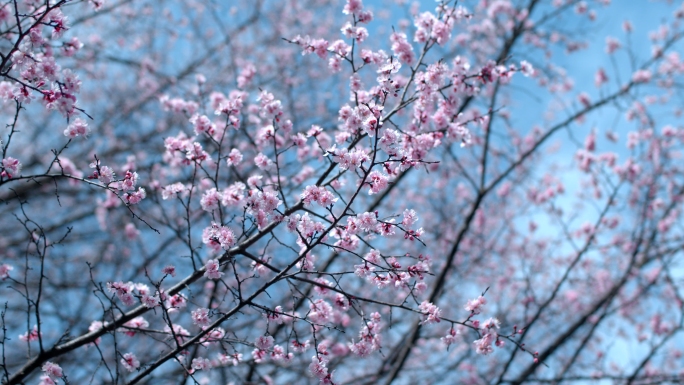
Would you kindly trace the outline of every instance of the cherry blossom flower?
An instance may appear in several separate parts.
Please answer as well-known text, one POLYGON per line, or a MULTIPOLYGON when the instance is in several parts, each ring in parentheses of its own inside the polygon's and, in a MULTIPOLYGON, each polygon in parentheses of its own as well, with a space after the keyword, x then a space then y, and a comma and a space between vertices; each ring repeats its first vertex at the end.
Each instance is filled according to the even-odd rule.
POLYGON ((191 124, 193 124, 195 134, 198 135, 206 134, 208 135, 212 135, 216 132, 216 127, 206 115, 201 115, 195 114, 189 120, 191 124))
POLYGON ((44 375, 40 377, 40 380, 39 385, 56 385, 57 383, 51 378, 47 375, 44 375))
POLYGON ((220 362, 224 365, 226 365, 230 362, 233 366, 237 366, 243 359, 243 355, 239 353, 230 354, 230 355, 222 353, 219 353, 218 358, 220 362))
POLYGON ((124 193, 122 197, 125 203, 129 205, 134 205, 140 203, 142 200, 146 198, 146 191, 143 187, 139 187, 137 191, 124 193))
POLYGON ((146 318, 140 317, 135 317, 129 321, 124 324, 125 328, 126 328, 124 332, 129 336, 133 336, 137 333, 135 331, 130 329, 144 329, 150 326, 149 325, 148 321, 144 319, 146 318))
POLYGON ((475 315, 480 314, 482 306, 486 304, 486 300, 483 296, 479 296, 478 298, 471 300, 468 301, 465 306, 465 310, 470 312, 475 315))
POLYGON ((226 250, 230 249, 235 243, 235 235, 228 227, 219 225, 219 224, 212 222, 211 226, 204 228, 202 235, 202 240, 212 251, 217 252, 221 250, 221 249, 226 250))
POLYGON ((328 369, 325 363, 316 356, 312 356, 312 361, 309 365, 308 369, 311 376, 315 377, 322 381, 329 376, 328 369))
POLYGON ((3 280, 7 279, 10 275, 10 270, 11 272, 14 268, 14 267, 8 264, 0 264, 0 279, 3 280))
POLYGON ((345 5, 343 9, 343 13, 346 14, 358 14, 363 8, 362 0, 347 0, 345 5))
POLYGON ((139 177, 138 176, 137 172, 126 171, 125 175, 123 180, 119 181, 118 185, 118 189, 120 190, 127 191, 134 190, 136 186, 139 177))
POLYGON ((214 259, 211 259, 205 264, 204 269, 205 267, 204 277, 205 277, 209 279, 220 279, 221 277, 224 273, 219 271, 220 266, 218 260, 214 259))
POLYGON ((413 49, 411 45, 407 40, 406 34, 400 32, 396 32, 391 35, 390 39, 392 43, 392 47, 391 48, 394 54, 399 60, 399 61, 405 63, 410 64, 414 61, 414 56, 413 49))
POLYGON ((320 206, 325 207, 329 206, 338 200, 333 194, 324 187, 314 186, 316 185, 312 185, 306 187, 304 192, 301 194, 301 198, 306 206, 310 206, 312 202, 317 202, 320 206))
POLYGON ((374 231, 377 224, 377 219, 375 213, 365 212, 367 213, 358 214, 357 217, 358 221, 357 221, 359 228, 366 232, 370 232, 374 231))
POLYGON ((107 287, 110 292, 115 294, 125 305, 130 306, 134 305, 134 298, 132 294, 133 290, 133 285, 129 282, 130 283, 125 283, 118 281, 120 282, 111 282, 107 283, 107 287))
POLYGON ((16 159, 11 157, 7 157, 2 160, 2 166, 3 170, 0 174, 0 176, 4 177, 11 178, 19 176, 22 168, 22 164, 16 159))
POLYGON ((520 70, 525 77, 533 76, 534 74, 534 69, 532 65, 528 62, 524 60, 520 62, 520 70))
POLYGON ((58 365, 49 361, 46 361, 42 366, 42 371, 53 380, 63 377, 63 375, 62 368, 58 365))
POLYGON ((266 169, 273 164, 273 161, 270 159, 265 155, 261 153, 259 153, 254 159, 254 161, 255 165, 261 169, 266 169))
POLYGON ((310 345, 310 341, 308 340, 303 341, 305 342, 300 342, 296 340, 291 341, 291 346, 292 350, 298 353, 301 353, 309 349, 310 345))
POLYGON ((169 312, 172 312, 182 308, 186 307, 187 303, 185 297, 181 294, 177 294, 175 295, 170 297, 166 302, 166 307, 169 308, 169 312))
POLYGON ((185 186, 181 183, 176 183, 172 184, 162 188, 162 199, 166 200, 172 197, 177 196, 177 194, 186 191, 186 190, 185 186))
POLYGON ((460 334, 458 330, 456 330, 452 327, 446 336, 441 338, 441 340, 447 347, 452 344, 456 342, 457 337, 456 336, 460 334))
POLYGON ((496 331, 500 325, 498 319, 494 318, 490 318, 482 324, 481 329, 483 333, 481 338, 473 342, 475 346, 477 354, 487 355, 493 352, 492 344, 496 344, 498 347, 503 346, 504 345, 495 342, 498 340, 498 335, 496 331))
POLYGON ((274 341, 273 337, 269 335, 270 336, 259 336, 255 341, 255 346, 259 349, 263 350, 267 350, 271 348, 273 345, 274 341))
POLYGON ((387 176, 377 171, 372 171, 368 176, 368 184, 370 185, 369 194, 370 195, 376 194, 387 188, 388 184, 389 184, 387 176))
POLYGON ((222 199, 222 196, 220 192, 218 192, 216 188, 211 188, 213 189, 208 190, 204 193, 200 202, 203 210, 210 212, 219 208, 219 203, 222 199))
POLYGON ((64 131, 64 135, 73 138, 81 136, 87 139, 87 137, 90 133, 90 129, 87 123, 80 118, 76 118, 64 131))
POLYGON ((134 371, 140 367, 140 363, 135 354, 131 353, 125 353, 120 361, 122 365, 126 369, 130 372, 134 371))
POLYGON ((621 47, 621 46, 620 42, 616 39, 612 37, 608 36, 610 37, 606 37, 606 51, 609 55, 613 53, 621 47))
POLYGON ((194 358, 192 362, 192 369, 197 370, 207 370, 212 368, 211 360, 205 358, 199 357, 198 358, 194 358))
POLYGON ((198 326, 203 327, 207 326, 210 324, 209 315, 209 310, 205 308, 200 308, 193 311, 192 310, 192 315, 193 323, 198 326))
POLYGON ((238 165, 242 161, 243 157, 242 153, 237 149, 233 148, 228 155, 226 159, 228 166, 233 166, 238 165))
POLYGON ((419 306, 419 308, 424 315, 421 324, 426 324, 437 323, 441 321, 440 319, 441 311, 438 307, 431 303, 424 300, 419 306))
POLYGON ((636 83, 646 83, 650 81, 652 76, 652 75, 651 71, 644 69, 640 69, 633 73, 632 77, 632 81, 636 83))
POLYGON ((34 325, 34 326, 31 331, 27 331, 27 332, 19 336, 20 340, 29 342, 36 341, 42 336, 42 331, 40 334, 38 331, 37 325, 34 325))

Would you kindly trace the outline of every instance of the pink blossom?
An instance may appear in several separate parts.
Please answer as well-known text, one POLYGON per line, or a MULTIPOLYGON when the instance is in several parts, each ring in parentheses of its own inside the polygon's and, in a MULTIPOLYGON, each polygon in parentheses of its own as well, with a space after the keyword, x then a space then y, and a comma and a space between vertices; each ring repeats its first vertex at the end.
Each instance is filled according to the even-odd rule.
POLYGON ((362 0, 347 0, 345 5, 343 9, 343 13, 346 14, 356 14, 360 12, 363 8, 362 0))
POLYGON ((251 213, 256 213, 260 211, 265 213, 269 213, 276 209, 282 202, 280 201, 275 193, 268 191, 250 190, 246 205, 251 213))
POLYGON ((10 274, 8 273, 14 269, 14 267, 8 264, 0 264, 0 279, 4 280, 8 278, 9 278, 10 274))
POLYGON ((261 175, 252 175, 254 176, 250 176, 247 181, 247 185, 251 187, 260 187, 262 186, 262 182, 263 176, 261 175))
POLYGON ((222 197, 221 204, 225 206, 240 206, 244 199, 244 192, 246 188, 245 184, 241 182, 235 182, 225 189, 222 193, 222 197))
POLYGON ((137 172, 126 171, 123 181, 119 181, 118 188, 119 190, 128 191, 133 190, 135 189, 138 178, 138 176, 137 172))
POLYGON ((204 133, 208 135, 212 135, 215 133, 216 127, 206 115, 200 115, 196 114, 191 117, 189 121, 194 127, 194 131, 196 135, 200 135, 204 133))
POLYGON ((312 201, 316 202, 322 207, 327 207, 331 205, 337 201, 335 197, 332 192, 328 191, 325 187, 319 186, 307 186, 304 191, 301 195, 301 199, 304 201, 305 205, 310 205, 312 201))
POLYGON ((89 178, 92 179, 98 179, 102 183, 106 185, 112 182, 115 178, 115 173, 110 167, 106 166, 100 166, 99 161, 97 162, 90 163, 90 168, 94 168, 96 169, 93 173, 89 178))
POLYGON ((309 305, 310 311, 308 317, 312 322, 320 324, 324 324, 329 321, 332 317, 333 313, 333 309, 331 305, 326 301, 322 299, 317 299, 309 305))
POLYGON ((198 358, 194 358, 192 362, 192 369, 197 370, 206 370, 211 369, 212 365, 210 360, 205 358, 199 357, 198 358))
POLYGON ((141 303, 147 308, 153 308, 159 305, 159 299, 157 295, 153 296, 146 294, 145 294, 141 296, 141 303))
POLYGON ((620 42, 616 39, 612 37, 607 37, 606 40, 606 53, 611 54, 621 47, 621 46, 620 42))
POLYGON ((406 34, 399 32, 395 32, 389 37, 392 42, 392 46, 391 48, 394 54, 399 60, 401 62, 409 64, 413 62, 414 58, 413 49, 411 45, 407 40, 406 34))
POLYGON ((144 329, 148 327, 149 327, 149 323, 142 317, 136 317, 125 323, 124 325, 127 329, 126 328, 125 333, 129 336, 133 336, 137 333, 135 331, 130 329, 144 329))
POLYGON ((341 71, 342 69, 342 65, 341 67, 342 62, 340 58, 336 56, 331 56, 328 62, 328 66, 331 72, 336 73, 341 71))
POLYGON ((441 338, 441 340, 447 347, 452 344, 456 342, 456 336, 460 334, 458 330, 456 330, 452 327, 449 331, 449 332, 446 336, 441 338))
POLYGON ((135 240, 140 235, 140 231, 137 229, 133 223, 127 223, 124 229, 124 235, 125 233, 127 239, 130 240, 135 240))
POLYGON ((581 104, 586 108, 590 107, 591 105, 591 101, 588 94, 584 92, 583 92, 578 95, 578 99, 581 104))
POLYGON ((47 375, 44 375, 40 377, 40 380, 39 385, 56 385, 57 383, 51 378, 47 375))
POLYGON ((408 209, 404 210, 403 215, 402 225, 409 227, 413 225, 418 219, 416 212, 412 209, 408 209))
POLYGON ((267 350, 271 348, 273 345, 274 341, 273 337, 269 335, 270 336, 259 336, 255 341, 255 346, 259 349, 263 350, 267 350))
POLYGON ((16 159, 11 157, 7 157, 2 160, 2 164, 3 170, 0 176, 4 177, 11 178, 19 176, 22 168, 22 164, 16 159))
POLYGON ((49 361, 46 361, 42 366, 42 371, 53 380, 63 377, 63 375, 62 368, 58 365, 49 361))
POLYGON ((265 169, 269 167, 269 166, 273 164, 272 160, 270 159, 265 155, 261 153, 259 153, 254 159, 254 161, 255 165, 261 169, 265 169))
POLYGON ((533 76, 535 71, 534 70, 533 66, 528 62, 524 60, 520 62, 520 70, 525 77, 533 76))
POLYGON ((165 266, 162 270, 162 273, 166 275, 171 275, 169 276, 175 277, 176 273, 176 269, 175 266, 171 265, 167 265, 169 266, 165 266))
POLYGON ((3 5, 5 6, 0 7, 0 22, 4 22, 8 21, 11 15, 12 15, 11 11, 12 12, 8 4, 3 5))
POLYGON ((356 275, 363 278, 366 277, 373 277, 372 273, 375 269, 376 268, 367 263, 362 263, 364 264, 354 265, 355 271, 355 275, 356 275))
POLYGON ((641 69, 633 73, 632 77, 632 81, 635 83, 646 83, 650 81, 652 76, 651 71, 645 69, 641 69))
POLYGON ((473 344, 475 345, 476 353, 482 355, 487 355, 493 352, 492 344, 496 341, 497 336, 496 332, 488 332, 483 335, 480 339, 474 341, 473 344))
POLYGON ((129 205, 134 205, 139 203, 144 199, 146 198, 146 191, 143 187, 139 187, 137 191, 129 193, 130 192, 124 193, 122 197, 125 203, 129 205))
POLYGON ((483 296, 479 296, 478 298, 471 300, 467 301, 466 305, 465 306, 465 310, 470 312, 475 315, 480 314, 482 306, 486 304, 486 300, 483 296))
POLYGON ((125 353, 120 361, 122 365, 126 369, 130 372, 132 372, 140 367, 140 362, 135 355, 136 354, 130 353, 125 353))
POLYGON ((275 345, 272 350, 271 354, 271 358, 275 361, 279 361, 290 362, 294 356, 293 353, 286 353, 284 349, 279 345, 275 345))
POLYGON ((219 203, 222 199, 221 193, 217 191, 216 187, 206 191, 203 195, 200 202, 203 210, 210 212, 219 208, 219 203))
POLYGON ((500 324, 497 318, 490 318, 482 324, 481 329, 483 333, 481 338, 475 341, 474 342, 477 354, 485 355, 489 354, 493 352, 492 344, 495 343, 500 347, 504 344, 496 343, 498 340, 498 335, 495 329, 499 329, 500 324))
POLYGON ((360 357, 366 357, 370 355, 374 350, 372 344, 367 341, 363 340, 357 342, 351 341, 353 342, 349 344, 349 348, 351 352, 360 357))
POLYGON ((419 306, 419 308, 423 314, 423 319, 421 324, 426 324, 437 323, 441 321, 440 319, 441 311, 438 307, 431 303, 424 300, 419 306))
POLYGON ((375 227, 377 223, 376 213, 367 212, 366 213, 358 214, 357 217, 358 223, 357 221, 359 227, 366 232, 370 232, 375 230, 375 227))
POLYGON ((172 330, 168 325, 163 328, 164 332, 171 336, 171 335, 175 335, 175 339, 177 343, 182 344, 186 338, 183 337, 187 337, 191 335, 188 331, 178 324, 174 324, 173 327, 173 332, 172 330))
POLYGON ((185 307, 187 305, 185 297, 181 294, 176 294, 168 299, 166 303, 166 307, 169 308, 169 312, 172 312, 185 307))
POLYGON ((310 42, 311 50, 314 52, 322 59, 324 59, 327 57, 328 51, 327 51, 329 43, 326 40, 322 39, 315 39, 310 42))
POLYGON ((608 78, 603 68, 599 68, 594 77, 594 80, 596 87, 600 87, 605 83, 607 83, 608 79, 608 78))
POLYGON ((440 20, 439 20, 434 23, 430 36, 433 40, 434 38, 438 45, 444 45, 451 37, 451 26, 448 24, 440 20))
POLYGON ((118 282, 108 282, 107 287, 110 292, 115 294, 125 305, 130 306, 134 305, 134 298, 132 294, 133 289, 133 285, 130 283, 124 283, 120 281, 118 282))
POLYGON ((305 342, 300 342, 296 340, 292 340, 291 346, 292 350, 298 353, 301 353, 309 349, 310 345, 310 341, 308 340, 303 341, 305 342))
POLYGON ((268 356, 267 352, 266 350, 258 349, 259 348, 252 350, 252 356, 254 360, 254 362, 259 363, 263 362, 268 356))
POLYGON ((377 171, 372 171, 368 176, 367 182, 370 186, 369 195, 376 194, 387 188, 388 184, 389 184, 387 176, 377 171))
POLYGON ((211 259, 205 264, 204 269, 205 267, 204 277, 208 278, 209 279, 220 279, 221 277, 224 273, 219 271, 220 267, 219 261, 215 259, 211 259))
POLYGON ((252 80, 257 71, 255 66, 251 63, 247 63, 242 69, 240 73, 237 78, 237 84, 238 88, 245 88, 252 80))
POLYGON ((209 310, 205 308, 200 308, 193 311, 192 312, 192 319, 194 324, 203 328, 209 325, 210 324, 209 315, 209 310))
MULTIPOLYGON (((65 55, 65 56, 69 57, 74 55, 83 47, 83 43, 76 37, 72 37, 69 41, 64 42, 62 48, 65 55)), ((68 70, 63 70, 66 71, 70 71, 68 70)), ((69 90, 68 87, 67 90, 69 90)))
POLYGON ((162 188, 162 199, 166 200, 172 197, 177 196, 177 194, 186 191, 186 190, 185 186, 181 183, 176 183, 172 184, 162 188))
POLYGON ((325 363, 316 356, 312 356, 312 361, 309 365, 308 369, 311 376, 315 377, 322 381, 329 376, 328 369, 325 363))
POLYGON ((238 150, 234 148, 232 148, 226 159, 228 166, 234 166, 238 165, 242 161, 243 157, 242 153, 238 150))
POLYGON ((80 136, 87 139, 87 137, 90 133, 90 129, 87 123, 80 118, 76 118, 64 131, 64 135, 73 138, 80 136))
POLYGON ((219 225, 219 224, 212 222, 211 226, 204 228, 202 235, 202 240, 212 251, 217 252, 221 250, 221 249, 226 250, 230 249, 235 243, 235 235, 228 227, 219 225))
POLYGON ((29 342, 36 341, 42 336, 42 331, 40 334, 38 331, 37 325, 34 325, 34 326, 31 331, 27 331, 27 332, 19 336, 20 340, 29 342))
POLYGON ((219 361, 224 365, 227 365, 229 362, 233 364, 233 366, 237 366, 243 359, 243 355, 239 353, 230 354, 230 355, 222 353, 219 353, 218 357, 219 361))

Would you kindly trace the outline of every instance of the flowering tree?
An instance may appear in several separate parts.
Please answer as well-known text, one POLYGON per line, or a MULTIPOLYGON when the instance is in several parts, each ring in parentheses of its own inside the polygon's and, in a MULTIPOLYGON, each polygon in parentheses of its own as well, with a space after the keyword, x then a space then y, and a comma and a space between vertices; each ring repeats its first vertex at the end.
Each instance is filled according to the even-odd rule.
POLYGON ((8 0, 0 4, 0 92, 3 119, 0 172, 0 261, 1 383, 207 384, 212 383, 556 383, 609 380, 619 383, 663 383, 684 381, 680 333, 684 320, 679 259, 684 237, 679 221, 684 191, 680 89, 684 66, 679 56, 684 8, 666 4, 655 31, 640 30, 625 20, 622 35, 601 40, 601 56, 584 57, 602 16, 616 12, 608 0, 491 0, 419 3, 303 0, 248 2, 242 9, 219 2, 155 0, 8 0), (569 70, 577 60, 589 68, 595 81, 577 84, 569 70), (638 43, 646 31, 650 42, 638 43))

